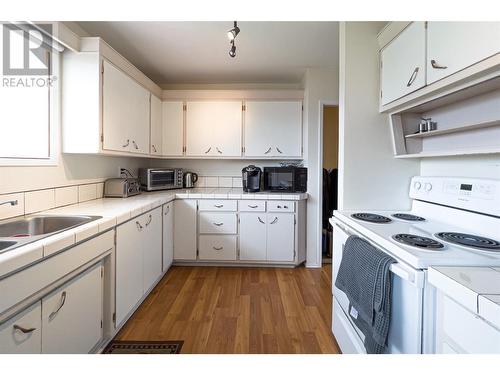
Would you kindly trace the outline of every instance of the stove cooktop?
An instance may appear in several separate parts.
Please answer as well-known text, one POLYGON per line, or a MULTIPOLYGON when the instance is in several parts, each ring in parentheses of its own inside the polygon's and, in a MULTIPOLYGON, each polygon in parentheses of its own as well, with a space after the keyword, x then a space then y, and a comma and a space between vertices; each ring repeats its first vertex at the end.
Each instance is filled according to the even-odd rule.
POLYGON ((435 234, 436 237, 445 241, 451 243, 480 250, 500 252, 500 242, 492 239, 480 236, 470 234, 455 232, 440 232, 435 234))

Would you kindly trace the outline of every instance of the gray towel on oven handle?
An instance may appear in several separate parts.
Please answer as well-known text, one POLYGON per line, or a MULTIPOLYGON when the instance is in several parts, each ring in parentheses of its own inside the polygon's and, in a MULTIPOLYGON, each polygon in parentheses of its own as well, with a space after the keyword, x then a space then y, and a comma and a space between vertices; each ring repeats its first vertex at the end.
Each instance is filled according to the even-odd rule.
POLYGON ((396 262, 393 258, 376 248, 360 237, 351 236, 347 239, 344 249, 342 259, 336 279, 335 285, 346 294, 350 302, 349 313, 355 323, 365 335, 365 347, 368 353, 382 353, 386 345, 390 322, 392 280, 389 269, 391 264, 396 262), (351 312, 351 306, 357 310, 357 315, 353 316, 351 312))

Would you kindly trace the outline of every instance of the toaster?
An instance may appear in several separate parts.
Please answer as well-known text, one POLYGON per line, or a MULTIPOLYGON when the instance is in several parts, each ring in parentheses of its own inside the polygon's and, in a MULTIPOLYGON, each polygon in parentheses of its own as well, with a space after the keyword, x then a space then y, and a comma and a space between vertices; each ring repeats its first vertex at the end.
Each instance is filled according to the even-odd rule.
POLYGON ((112 178, 106 180, 104 184, 104 197, 113 197, 124 198, 140 194, 140 184, 138 179, 134 178, 112 178))

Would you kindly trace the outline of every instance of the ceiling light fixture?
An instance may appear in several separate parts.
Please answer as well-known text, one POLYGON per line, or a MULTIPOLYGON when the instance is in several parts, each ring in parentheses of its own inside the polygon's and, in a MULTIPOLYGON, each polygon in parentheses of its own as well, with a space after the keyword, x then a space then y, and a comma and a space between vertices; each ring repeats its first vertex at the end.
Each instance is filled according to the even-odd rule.
POLYGON ((238 26, 237 25, 237 21, 234 21, 234 25, 233 28, 227 31, 227 36, 230 41, 233 42, 237 35, 239 34, 240 30, 238 26))
POLYGON ((231 48, 229 52, 229 56, 233 58, 236 56, 236 47, 234 43, 234 40, 232 40, 231 43, 231 48))

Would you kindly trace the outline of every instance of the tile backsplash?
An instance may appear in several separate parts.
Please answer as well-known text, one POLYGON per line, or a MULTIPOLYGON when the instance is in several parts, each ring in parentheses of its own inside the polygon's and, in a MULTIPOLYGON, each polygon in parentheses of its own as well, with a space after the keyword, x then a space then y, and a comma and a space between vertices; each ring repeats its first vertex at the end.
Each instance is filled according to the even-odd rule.
POLYGON ((216 187, 229 188, 242 188, 242 176, 200 176, 195 186, 200 188, 205 187, 211 187, 218 188, 216 187))
MULTIPOLYGON (((29 191, 0 195, 0 203, 8 201, 17 201, 17 205, 11 206, 10 204, 0 205, 0 220, 30 214, 55 208, 102 198, 103 197, 104 183, 100 183, 84 184, 29 191)), ((242 188, 242 180, 241 176, 200 176, 195 186, 201 188, 205 187, 238 188, 242 188)))
POLYGON ((94 183, 92 184, 86 184, 52 188, 8 194, 0 195, 0 203, 8 201, 17 201, 17 205, 11 206, 10 204, 0 205, 0 220, 18 216, 30 214, 58 207, 79 203, 90 200, 102 198, 104 187, 104 183, 94 183))

